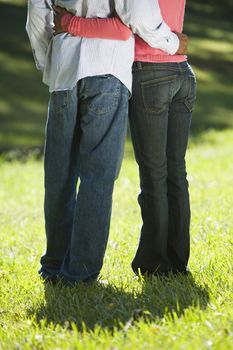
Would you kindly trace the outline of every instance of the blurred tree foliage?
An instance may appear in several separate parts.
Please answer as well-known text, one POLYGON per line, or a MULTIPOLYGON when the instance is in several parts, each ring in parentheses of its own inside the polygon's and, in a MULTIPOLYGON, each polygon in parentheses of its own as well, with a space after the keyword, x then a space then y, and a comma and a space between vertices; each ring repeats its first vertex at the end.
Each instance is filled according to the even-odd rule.
MULTIPOLYGON (((233 4, 232 0, 220 0, 222 1, 216 0, 206 0, 205 3, 212 5, 218 5, 225 6, 232 9, 233 8, 233 4)), ((203 3, 203 1, 199 0, 198 1, 198 2, 203 3)))
MULTIPOLYGON (((232 9, 233 8, 233 4, 232 0, 220 0, 222 1, 216 0, 205 0, 204 3, 204 4, 208 4, 212 6, 225 6, 232 9)), ((188 4, 192 2, 199 3, 203 5, 203 0, 197 0, 193 1, 187 0, 187 2, 188 4)))
MULTIPOLYGON (((48 89, 41 81, 41 74, 36 71, 28 38, 25 31, 25 26, 27 10, 27 0, 0 0, 0 126, 0 154, 11 149, 29 149, 37 147, 43 149, 44 137, 44 128, 47 112, 48 89)), ((198 83, 198 96, 192 126, 192 134, 198 136, 209 128, 221 130, 233 127, 233 92, 232 88, 233 76, 233 23, 232 18, 233 0, 187 0, 187 7, 184 31, 190 37, 189 60, 196 72, 198 83)))
POLYGON ((188 6, 191 7, 196 6, 194 5, 199 5, 200 7, 201 8, 207 5, 213 12, 218 11, 219 11, 225 14, 228 18, 230 17, 232 18, 233 3, 233 0, 204 0, 206 1, 200 0, 186 0, 188 6))

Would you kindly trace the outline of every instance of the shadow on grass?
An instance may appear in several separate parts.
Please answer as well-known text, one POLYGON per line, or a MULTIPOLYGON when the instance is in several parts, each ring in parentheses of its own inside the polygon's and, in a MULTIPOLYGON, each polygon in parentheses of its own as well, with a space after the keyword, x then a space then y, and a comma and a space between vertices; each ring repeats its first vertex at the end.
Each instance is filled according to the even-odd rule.
POLYGON ((191 129, 191 135, 198 140, 206 130, 210 129, 214 129, 219 131, 228 129, 233 127, 233 121, 230 116, 233 109, 233 104, 232 95, 231 91, 223 91, 225 92, 215 91, 211 90, 211 83, 210 86, 203 84, 197 92, 197 98, 198 102, 195 108, 195 113, 193 113, 191 129), (221 105, 219 102, 219 98, 221 98, 221 105))
POLYGON ((87 330, 92 332, 98 324, 102 329, 113 331, 115 328, 122 329, 126 331, 138 321, 142 320, 149 323, 152 322, 158 323, 165 316, 173 318, 174 314, 180 317, 190 308, 196 308, 205 309, 209 301, 209 297, 207 289, 197 285, 191 276, 180 276, 176 277, 170 277, 165 280, 157 278, 143 282, 141 292, 126 292, 123 287, 119 288, 109 285, 105 286, 96 284, 91 286, 79 285, 73 288, 68 288, 50 285, 52 284, 45 285, 45 297, 46 305, 42 304, 38 309, 33 309, 29 310, 29 316, 35 318, 38 325, 43 320, 48 325, 51 323, 69 328, 73 328, 72 323, 76 326, 80 332, 87 330))
POLYGON ((0 21, 1 28, 5 34, 0 36, 1 48, 1 52, 7 51, 8 53, 28 60, 31 59, 31 51, 27 42, 27 36, 25 30, 27 11, 27 6, 17 6, 13 4, 5 3, 0 3, 0 15, 1 23, 0 21))
POLYGON ((184 30, 189 35, 191 46, 193 40, 193 47, 191 47, 191 53, 189 60, 194 69, 198 69, 197 76, 197 99, 192 121, 191 132, 192 136, 197 141, 202 138, 202 134, 208 129, 223 130, 233 128, 233 96, 232 92, 233 72, 232 68, 233 62, 232 58, 233 52, 231 43, 233 42, 233 28, 230 16, 231 10, 219 3, 197 1, 195 2, 188 2, 184 30), (227 45, 227 49, 222 52, 222 45, 227 45), (200 47, 196 44, 204 40, 204 42, 200 47), (219 47, 218 42, 221 44, 219 47))
POLYGON ((12 4, 0 3, 0 27, 1 33, 7 33, 0 36, 0 45, 1 49, 0 54, 0 146, 0 153, 17 148, 21 149, 25 148, 29 149, 37 147, 42 147, 44 140, 44 128, 47 110, 48 90, 41 82, 41 74, 36 71, 30 47, 25 28, 27 10, 27 6, 16 6, 12 4))

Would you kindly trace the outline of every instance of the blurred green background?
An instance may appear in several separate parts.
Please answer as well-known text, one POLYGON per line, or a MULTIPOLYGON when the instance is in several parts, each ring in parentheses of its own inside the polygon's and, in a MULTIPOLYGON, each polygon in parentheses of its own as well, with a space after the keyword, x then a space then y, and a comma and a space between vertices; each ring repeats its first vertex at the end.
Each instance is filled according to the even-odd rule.
MULTIPOLYGON (((44 139, 44 128, 47 110, 48 88, 41 83, 41 73, 36 71, 28 39, 25 30, 27 7, 26 0, 12 0, 4 1, 0 0, 0 127, 0 153, 14 149, 29 150, 36 148, 42 151, 44 139)), ((188 1, 184 31, 190 36, 189 60, 196 72, 198 83, 198 97, 192 125, 192 137, 197 143, 208 129, 222 130, 233 127, 233 43, 232 0, 212 1, 196 1, 188 1)))

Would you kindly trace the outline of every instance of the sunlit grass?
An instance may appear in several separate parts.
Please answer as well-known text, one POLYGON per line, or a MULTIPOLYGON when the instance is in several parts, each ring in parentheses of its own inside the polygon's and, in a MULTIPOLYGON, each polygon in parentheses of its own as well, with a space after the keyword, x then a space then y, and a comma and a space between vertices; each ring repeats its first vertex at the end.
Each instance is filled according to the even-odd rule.
MULTIPOLYGON (((141 224, 140 211, 137 202, 139 187, 138 173, 130 142, 127 142, 124 162, 120 177, 116 183, 110 237, 101 278, 110 282, 107 286, 77 287, 71 290, 60 287, 45 286, 38 277, 39 260, 45 246, 43 210, 43 162, 35 160, 39 151, 29 154, 14 151, 1 156, 0 161, 0 349, 35 349, 122 350, 137 349, 198 350, 202 349, 225 350, 232 349, 233 339, 233 270, 232 266, 233 254, 232 178, 233 170, 232 156, 233 152, 233 109, 232 72, 230 68, 232 64, 232 22, 223 17, 208 4, 191 2, 185 27, 190 37, 190 60, 196 72, 198 83, 198 97, 192 125, 191 136, 187 158, 188 175, 190 186, 192 210, 190 268, 194 277, 171 277, 167 280, 155 279, 147 283, 136 278, 131 271, 130 264, 136 249, 141 224)), ((42 148, 48 96, 47 89, 41 82, 41 75, 36 71, 25 31, 26 0, 0 0, 0 19, 1 32, 8 34, 0 36, 0 151, 21 148, 42 148)))
POLYGON ((19 6, 25 6, 27 4, 27 0, 1 0, 0 2, 2 3, 9 4, 13 4, 19 6))
POLYGON ((190 278, 180 276, 163 280, 155 278, 150 282, 146 283, 137 279, 131 271, 130 264, 137 245, 141 222, 139 209, 136 201, 139 188, 137 167, 133 158, 131 144, 127 143, 125 157, 120 177, 116 183, 110 237, 101 278, 109 280, 107 286, 93 286, 88 288, 82 285, 70 290, 62 287, 44 286, 37 274, 39 259, 45 246, 43 211, 43 167, 41 161, 36 161, 32 158, 23 163, 17 161, 7 162, 2 158, 0 162, 1 185, 0 190, 0 229, 1 235, 0 258, 0 336, 2 349, 109 349, 186 349, 191 350, 210 349, 223 350, 232 348, 233 336, 233 316, 232 299, 233 277, 232 269, 233 249, 232 231, 233 227, 232 208, 233 189, 232 184, 233 167, 232 162, 233 147, 232 143, 233 131, 217 132, 213 130, 203 133, 197 144, 195 138, 191 140, 187 158, 192 207, 191 248, 190 268, 193 274, 190 278))
MULTIPOLYGON (((220 56, 227 57, 224 55, 228 54, 228 58, 233 61, 233 58, 231 54, 233 52, 232 43, 224 41, 224 38, 217 38, 219 39, 223 39, 223 41, 219 41, 217 45, 215 40, 205 39, 201 39, 199 38, 195 39, 189 38, 192 42, 192 51, 199 50, 198 53, 200 55, 207 53, 206 54, 209 59, 211 54, 219 54, 220 56)), ((232 40, 233 38, 233 33, 232 35, 232 40)), ((214 56, 212 56, 213 60, 214 56)))

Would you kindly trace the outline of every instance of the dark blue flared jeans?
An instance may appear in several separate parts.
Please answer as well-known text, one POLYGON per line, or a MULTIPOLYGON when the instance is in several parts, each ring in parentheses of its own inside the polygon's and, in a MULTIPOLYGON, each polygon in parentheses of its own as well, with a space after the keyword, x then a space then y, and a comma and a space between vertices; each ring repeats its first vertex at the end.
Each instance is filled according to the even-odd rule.
POLYGON ((137 251, 132 263, 133 270, 142 274, 165 273, 170 271, 179 272, 186 272, 190 251, 190 203, 185 158, 189 135, 191 119, 196 93, 195 87, 196 83, 194 73, 187 62, 177 63, 149 63, 135 62, 133 69, 133 85, 132 98, 130 102, 130 127, 136 159, 139 166, 141 192, 139 196, 139 201, 143 223, 137 251))

